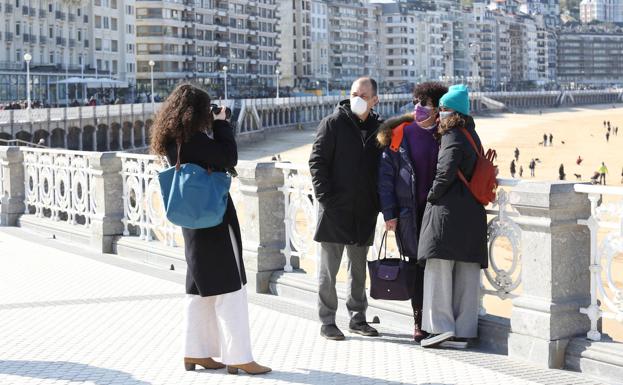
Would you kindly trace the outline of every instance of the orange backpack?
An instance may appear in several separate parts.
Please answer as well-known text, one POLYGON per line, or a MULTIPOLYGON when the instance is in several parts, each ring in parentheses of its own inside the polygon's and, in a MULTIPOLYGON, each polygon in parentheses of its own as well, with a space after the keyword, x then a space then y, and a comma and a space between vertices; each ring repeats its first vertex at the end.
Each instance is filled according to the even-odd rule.
POLYGON ((468 139, 477 154, 477 158, 473 173, 470 181, 468 181, 459 169, 458 176, 468 188, 477 201, 485 206, 496 200, 496 192, 498 185, 497 178, 497 167, 493 163, 496 156, 496 150, 489 149, 485 155, 483 147, 478 148, 473 138, 466 128, 461 128, 462 131, 468 139))

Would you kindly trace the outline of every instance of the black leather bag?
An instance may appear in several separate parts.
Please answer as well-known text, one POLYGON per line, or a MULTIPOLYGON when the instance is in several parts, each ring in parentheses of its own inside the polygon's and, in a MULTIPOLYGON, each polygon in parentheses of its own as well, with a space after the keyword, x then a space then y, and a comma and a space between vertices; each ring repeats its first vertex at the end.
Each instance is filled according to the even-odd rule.
POLYGON ((397 300, 402 301, 411 299, 414 293, 415 275, 415 265, 405 260, 404 256, 400 252, 400 258, 387 258, 387 231, 385 231, 379 249, 377 260, 368 261, 368 267, 370 279, 370 297, 381 300, 397 300), (382 259, 381 256, 382 250, 384 254, 382 259))

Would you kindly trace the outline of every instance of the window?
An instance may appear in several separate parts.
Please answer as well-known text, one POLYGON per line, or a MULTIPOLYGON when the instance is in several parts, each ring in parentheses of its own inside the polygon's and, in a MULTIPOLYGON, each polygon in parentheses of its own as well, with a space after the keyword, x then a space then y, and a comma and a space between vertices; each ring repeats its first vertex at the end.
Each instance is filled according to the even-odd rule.
POLYGON ((112 52, 118 52, 118 41, 116 40, 112 40, 111 43, 111 48, 112 52))
POLYGON ((117 18, 111 18, 111 28, 113 31, 117 31, 118 27, 118 25, 117 18))
POLYGON ((15 25, 15 35, 18 36, 20 35, 21 31, 21 27, 20 22, 16 22, 15 25))
POLYGON ((110 19, 108 17, 104 17, 103 20, 103 25, 104 29, 110 29, 110 19))
POLYGON ((82 32, 83 31, 79 30, 77 32, 77 39, 78 41, 82 41, 82 32))
POLYGON ((101 51, 102 49, 102 39, 100 38, 96 38, 95 41, 95 47, 96 51, 101 51))
POLYGON ((134 26, 131 24, 127 24, 126 27, 126 32, 129 34, 133 34, 134 32, 134 26))
POLYGON ((127 6, 126 9, 126 14, 131 15, 134 13, 133 8, 135 7, 131 6, 127 6))
POLYGON ((52 52, 50 52, 49 57, 49 62, 50 64, 54 64, 54 53, 52 52))
POLYGON ((102 26, 102 20, 101 16, 95 16, 95 27, 97 28, 101 28, 102 26))

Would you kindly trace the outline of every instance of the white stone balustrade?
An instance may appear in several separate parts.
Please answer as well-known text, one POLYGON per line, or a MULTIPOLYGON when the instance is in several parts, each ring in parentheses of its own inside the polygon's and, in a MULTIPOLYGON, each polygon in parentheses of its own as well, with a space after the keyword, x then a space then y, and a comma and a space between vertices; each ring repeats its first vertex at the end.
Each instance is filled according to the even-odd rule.
POLYGON ((590 318, 591 326, 586 337, 594 341, 600 341, 602 336, 599 326, 599 321, 603 318, 613 319, 623 324, 623 286, 618 286, 616 280, 621 278, 615 275, 614 266, 614 257, 623 254, 623 187, 596 186, 579 184, 574 187, 576 192, 586 194, 591 208, 589 218, 577 221, 582 225, 587 226, 590 231, 590 305, 579 310, 590 318))
MULTIPOLYGON (((586 185, 575 188, 593 195, 593 210, 584 192, 575 192, 573 183, 501 180, 497 203, 489 208, 489 242, 491 269, 483 274, 483 282, 489 286, 483 293, 512 301, 508 355, 550 367, 562 367, 568 342, 580 336, 596 337, 596 325, 581 311, 607 317, 620 317, 621 290, 611 288, 601 291, 595 272, 601 268, 608 269, 612 252, 621 247, 621 206, 597 206, 596 194, 623 194, 618 190, 588 191, 586 185), (598 255, 595 240, 588 229, 596 224, 613 231, 606 237, 598 255), (492 249, 500 238, 509 238, 513 257, 499 257, 492 249), (599 217, 600 209, 616 219, 605 221, 599 217), (599 300, 602 306, 593 311, 599 300)), ((124 239, 130 239, 145 253, 164 255, 176 264, 183 263, 180 232, 163 219, 156 173, 165 166, 155 163, 155 157, 111 152, 104 153, 0 147, 1 187, 0 217, 3 225, 46 222, 63 223, 65 230, 78 232, 87 227, 91 245, 102 252, 117 252, 124 239)), ((310 239, 315 226, 316 206, 306 165, 240 162, 231 195, 237 206, 243 238, 244 257, 249 276, 254 277, 257 291, 268 292, 271 277, 284 271, 297 271, 304 258, 316 259, 310 239)))

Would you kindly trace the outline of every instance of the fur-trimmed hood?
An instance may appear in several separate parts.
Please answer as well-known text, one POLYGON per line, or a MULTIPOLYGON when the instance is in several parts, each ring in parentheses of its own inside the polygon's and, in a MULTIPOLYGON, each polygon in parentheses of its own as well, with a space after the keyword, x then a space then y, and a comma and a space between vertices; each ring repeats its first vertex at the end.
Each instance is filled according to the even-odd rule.
POLYGON ((414 121, 414 114, 411 112, 405 114, 387 119, 387 120, 382 123, 377 134, 377 141, 381 147, 385 147, 390 146, 392 139, 392 130, 405 122, 409 122, 409 123, 414 121))

